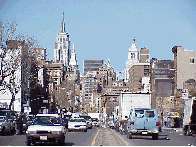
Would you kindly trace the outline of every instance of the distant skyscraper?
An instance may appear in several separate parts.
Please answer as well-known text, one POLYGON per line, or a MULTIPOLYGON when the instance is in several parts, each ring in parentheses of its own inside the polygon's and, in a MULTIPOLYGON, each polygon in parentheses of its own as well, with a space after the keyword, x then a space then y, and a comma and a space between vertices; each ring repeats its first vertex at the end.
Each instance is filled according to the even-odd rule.
POLYGON ((71 55, 70 50, 70 42, 68 33, 65 30, 64 14, 64 11, 63 14, 63 19, 61 25, 61 32, 59 33, 58 34, 56 38, 55 44, 54 55, 54 62, 57 63, 63 63, 65 67, 66 66, 69 66, 70 59, 71 55))
POLYGON ((89 71, 99 71, 99 67, 100 69, 104 64, 103 60, 84 60, 84 75, 89 71))
POLYGON ((72 67, 77 68, 78 67, 77 62, 75 50, 75 45, 73 43, 73 47, 71 55, 70 64, 68 64, 72 67))

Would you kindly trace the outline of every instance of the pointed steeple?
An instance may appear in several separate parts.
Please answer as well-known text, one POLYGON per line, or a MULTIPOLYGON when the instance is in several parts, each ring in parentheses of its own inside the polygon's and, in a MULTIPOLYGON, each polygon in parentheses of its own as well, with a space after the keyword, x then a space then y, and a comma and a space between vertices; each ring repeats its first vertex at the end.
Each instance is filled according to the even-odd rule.
POLYGON ((133 44, 135 44, 135 36, 133 39, 133 44))
POLYGON ((63 18, 61 26, 61 32, 65 32, 65 28, 64 15, 64 10, 63 12, 63 18))

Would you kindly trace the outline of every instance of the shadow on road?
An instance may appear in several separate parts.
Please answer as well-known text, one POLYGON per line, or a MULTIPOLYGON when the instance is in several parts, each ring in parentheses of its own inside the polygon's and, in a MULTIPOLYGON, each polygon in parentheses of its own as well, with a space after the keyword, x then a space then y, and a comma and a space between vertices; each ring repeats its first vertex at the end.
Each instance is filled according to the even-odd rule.
POLYGON ((75 144, 71 142, 67 142, 63 144, 66 146, 73 146, 75 144))

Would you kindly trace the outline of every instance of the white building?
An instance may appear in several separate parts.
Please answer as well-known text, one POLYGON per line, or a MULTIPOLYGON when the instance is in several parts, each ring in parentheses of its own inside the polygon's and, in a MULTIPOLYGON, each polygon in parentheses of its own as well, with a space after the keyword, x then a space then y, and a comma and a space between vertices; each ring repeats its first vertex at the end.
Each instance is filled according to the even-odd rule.
POLYGON ((70 41, 68 33, 65 30, 64 15, 64 11, 63 14, 63 18, 61 26, 61 32, 59 33, 58 34, 56 38, 55 44, 54 55, 54 62, 57 63, 63 63, 65 67, 66 66, 69 66, 70 59, 71 55, 70 50, 70 41))
POLYGON ((139 52, 136 46, 135 39, 134 37, 133 39, 133 43, 131 47, 132 48, 129 48, 128 54, 128 58, 126 63, 125 76, 125 82, 128 82, 129 78, 129 69, 134 65, 138 63, 139 63, 139 52))

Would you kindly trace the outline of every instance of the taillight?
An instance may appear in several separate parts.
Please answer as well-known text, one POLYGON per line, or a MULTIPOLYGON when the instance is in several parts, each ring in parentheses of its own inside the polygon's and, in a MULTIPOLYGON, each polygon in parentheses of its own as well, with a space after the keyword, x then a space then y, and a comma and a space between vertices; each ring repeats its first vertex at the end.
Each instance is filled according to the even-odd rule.
POLYGON ((156 122, 156 126, 160 126, 161 124, 158 122, 156 122))
POLYGON ((134 125, 134 122, 132 121, 131 120, 130 125, 134 125))

